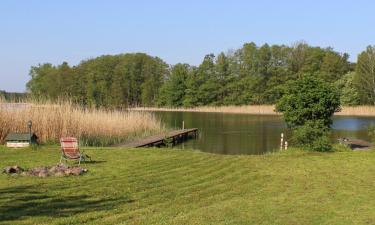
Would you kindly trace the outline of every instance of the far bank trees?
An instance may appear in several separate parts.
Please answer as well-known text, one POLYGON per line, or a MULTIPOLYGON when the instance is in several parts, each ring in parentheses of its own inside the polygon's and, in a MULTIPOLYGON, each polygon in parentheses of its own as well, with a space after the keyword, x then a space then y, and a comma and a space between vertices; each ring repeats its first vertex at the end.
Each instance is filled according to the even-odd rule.
POLYGON ((76 66, 71 67, 65 62, 60 65, 56 66, 47 63, 32 67, 30 73, 31 79, 27 84, 28 90, 36 97, 43 97, 52 99, 63 98, 69 98, 76 102, 85 105, 92 105, 102 107, 112 107, 133 106, 137 105, 150 106, 154 105, 157 100, 160 88, 163 84, 164 80, 168 73, 168 65, 159 58, 146 55, 142 53, 134 54, 123 54, 111 56, 111 55, 102 56, 84 61, 76 66))
POLYGON ((359 94, 360 99, 362 104, 368 104, 375 105, 375 46, 368 46, 366 50, 361 53, 358 57, 355 80, 359 94))
MULTIPOLYGON (((270 45, 266 44, 259 46, 253 43, 246 43, 239 49, 216 55, 210 54, 206 55, 200 65, 196 66, 185 64, 168 65, 159 58, 140 53, 132 54, 108 55, 86 60, 75 66, 71 66, 66 63, 60 65, 42 64, 31 68, 30 74, 31 78, 27 86, 32 95, 37 97, 44 96, 52 99, 67 97, 80 104, 93 105, 100 107, 153 106, 184 107, 191 107, 207 105, 239 105, 262 104, 275 104, 284 92, 285 84, 289 81, 299 79, 307 73, 328 83, 333 83, 343 79, 345 75, 354 70, 354 64, 348 61, 348 54, 337 52, 330 48, 315 47, 302 42, 290 46, 284 45, 270 45)), ((345 80, 340 85, 351 87, 350 81, 345 80)))

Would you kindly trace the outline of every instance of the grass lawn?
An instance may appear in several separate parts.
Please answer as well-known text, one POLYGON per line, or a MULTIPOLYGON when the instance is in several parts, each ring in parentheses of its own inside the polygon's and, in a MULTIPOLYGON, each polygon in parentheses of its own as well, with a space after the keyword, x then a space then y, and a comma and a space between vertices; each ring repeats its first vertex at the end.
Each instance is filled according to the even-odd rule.
MULTIPOLYGON (((90 171, 81 177, 52 177, 44 178, 16 177, 0 174, 0 224, 166 224, 375 224, 375 152, 299 153, 287 153, 258 156, 228 156, 202 153, 197 151, 164 149, 91 149, 85 150, 97 163, 82 165, 90 171)), ((26 149, 22 150, 13 150, 0 147, 0 166, 17 165, 28 168, 44 165, 53 165, 59 161, 59 147, 47 147, 37 150, 26 149)))

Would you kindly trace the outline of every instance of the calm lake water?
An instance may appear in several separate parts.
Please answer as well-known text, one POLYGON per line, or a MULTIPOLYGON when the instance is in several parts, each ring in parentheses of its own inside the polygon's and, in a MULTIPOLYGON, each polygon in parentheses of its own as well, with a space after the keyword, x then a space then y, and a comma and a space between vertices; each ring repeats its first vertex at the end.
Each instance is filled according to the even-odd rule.
MULTIPOLYGON (((162 120, 169 128, 181 128, 183 120, 185 123, 185 128, 199 128, 199 137, 188 141, 177 146, 179 148, 192 148, 207 152, 223 154, 261 154, 266 152, 275 150, 279 148, 280 136, 282 132, 286 133, 286 126, 281 116, 252 115, 213 113, 191 112, 154 112, 156 116, 162 120)), ((333 139, 335 140, 340 137, 349 137, 369 140, 367 133, 367 126, 371 124, 375 124, 375 117, 334 117, 333 130, 333 139)), ((285 138, 288 139, 288 133, 285 138)))

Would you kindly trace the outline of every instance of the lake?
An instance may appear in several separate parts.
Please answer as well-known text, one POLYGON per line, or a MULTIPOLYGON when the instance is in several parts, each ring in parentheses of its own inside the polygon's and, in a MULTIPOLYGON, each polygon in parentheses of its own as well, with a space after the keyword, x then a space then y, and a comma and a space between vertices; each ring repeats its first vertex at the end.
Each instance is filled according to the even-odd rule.
MULTIPOLYGON (((261 154, 279 149, 280 141, 280 134, 284 132, 287 140, 289 135, 286 132, 286 126, 281 116, 256 115, 220 113, 190 112, 154 112, 156 116, 170 128, 175 128, 180 129, 182 125, 182 121, 185 121, 185 128, 199 128, 199 134, 197 139, 192 139, 175 147, 180 148, 184 148, 195 149, 207 152, 222 154, 261 154)), ((375 124, 375 117, 348 117, 338 116, 334 118, 332 139, 335 140, 340 137, 348 137, 369 140, 367 133, 367 126, 371 124, 375 124)))

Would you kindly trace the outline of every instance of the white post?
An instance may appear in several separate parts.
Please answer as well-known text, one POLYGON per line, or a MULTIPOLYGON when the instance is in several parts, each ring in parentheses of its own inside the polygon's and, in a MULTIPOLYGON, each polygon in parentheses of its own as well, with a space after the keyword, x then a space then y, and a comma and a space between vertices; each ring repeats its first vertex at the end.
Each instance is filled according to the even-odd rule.
POLYGON ((284 136, 284 135, 285 134, 281 133, 280 147, 280 150, 283 150, 284 136))
POLYGON ((184 131, 185 128, 184 121, 182 121, 182 128, 184 131))
POLYGON ((288 148, 288 143, 289 142, 285 141, 285 150, 289 149, 288 148))

